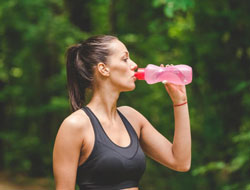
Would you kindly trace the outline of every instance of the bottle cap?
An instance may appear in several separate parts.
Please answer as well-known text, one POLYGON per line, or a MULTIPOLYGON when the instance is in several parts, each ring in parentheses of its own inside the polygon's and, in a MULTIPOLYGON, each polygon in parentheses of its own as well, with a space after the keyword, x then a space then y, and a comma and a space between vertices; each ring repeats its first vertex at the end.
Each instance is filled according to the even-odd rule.
POLYGON ((143 68, 138 68, 138 69, 134 76, 139 80, 145 80, 145 69, 143 68))

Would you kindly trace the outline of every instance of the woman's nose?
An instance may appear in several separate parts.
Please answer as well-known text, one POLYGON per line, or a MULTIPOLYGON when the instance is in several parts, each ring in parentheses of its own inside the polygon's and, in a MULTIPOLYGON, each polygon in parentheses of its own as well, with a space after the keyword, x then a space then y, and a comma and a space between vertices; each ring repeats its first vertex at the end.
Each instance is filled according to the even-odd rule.
POLYGON ((132 64, 131 65, 131 70, 136 70, 138 66, 137 65, 136 63, 131 60, 132 64))

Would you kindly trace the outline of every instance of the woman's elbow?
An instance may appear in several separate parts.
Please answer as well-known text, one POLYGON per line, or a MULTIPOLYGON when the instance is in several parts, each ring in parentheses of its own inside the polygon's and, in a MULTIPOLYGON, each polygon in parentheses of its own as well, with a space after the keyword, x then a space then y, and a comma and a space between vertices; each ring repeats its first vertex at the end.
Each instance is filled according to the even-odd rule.
POLYGON ((191 166, 191 162, 185 164, 181 163, 183 164, 178 164, 175 168, 176 171, 181 172, 188 172, 190 170, 191 166))
POLYGON ((185 166, 179 169, 178 171, 181 172, 188 172, 190 170, 191 166, 189 165, 187 166, 185 166))

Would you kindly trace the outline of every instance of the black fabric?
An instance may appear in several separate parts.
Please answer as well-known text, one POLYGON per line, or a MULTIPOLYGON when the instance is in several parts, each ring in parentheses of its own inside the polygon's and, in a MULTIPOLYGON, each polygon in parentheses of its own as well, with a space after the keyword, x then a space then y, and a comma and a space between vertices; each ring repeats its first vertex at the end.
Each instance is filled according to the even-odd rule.
POLYGON ((100 123, 98 119, 94 114, 88 107, 81 108, 83 109, 90 119, 94 130, 95 136, 95 141, 93 149, 89 157, 83 164, 78 167, 77 174, 77 183, 81 190, 116 190, 126 188, 134 187, 138 187, 138 183, 144 172, 145 168, 145 156, 140 146, 138 138, 136 132, 126 118, 122 114, 119 110, 117 110, 119 115, 123 122, 127 130, 130 137, 130 144, 126 147, 121 147, 112 142, 105 132, 100 123))

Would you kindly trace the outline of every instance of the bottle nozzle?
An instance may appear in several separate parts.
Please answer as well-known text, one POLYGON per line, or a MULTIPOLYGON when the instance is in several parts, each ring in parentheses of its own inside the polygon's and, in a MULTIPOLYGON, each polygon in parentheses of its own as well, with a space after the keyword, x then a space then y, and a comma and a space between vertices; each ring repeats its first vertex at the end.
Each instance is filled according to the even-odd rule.
POLYGON ((143 68, 138 68, 137 72, 133 75, 139 80, 145 80, 145 69, 143 68))

